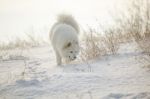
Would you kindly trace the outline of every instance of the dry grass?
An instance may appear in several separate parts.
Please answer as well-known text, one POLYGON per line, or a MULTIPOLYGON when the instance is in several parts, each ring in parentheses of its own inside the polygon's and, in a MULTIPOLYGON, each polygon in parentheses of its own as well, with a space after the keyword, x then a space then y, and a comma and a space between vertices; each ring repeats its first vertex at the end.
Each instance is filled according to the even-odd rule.
POLYGON ((146 34, 144 34, 145 36, 140 36, 140 38, 138 36, 134 36, 136 43, 138 44, 138 46, 142 51, 146 55, 142 57, 141 58, 140 62, 142 62, 144 66, 148 67, 148 68, 150 68, 150 31, 149 34, 146 33, 146 34), (141 61, 142 60, 142 61, 141 61))
POLYGON ((148 0, 142 0, 144 1, 139 0, 138 2, 133 2, 133 7, 135 10, 134 16, 133 14, 131 18, 132 22, 132 25, 130 21, 129 21, 132 28, 133 29, 129 29, 133 31, 131 33, 134 40, 138 45, 139 47, 143 52, 146 56, 141 58, 144 59, 145 62, 143 62, 145 66, 146 64, 149 68, 150 66, 150 7, 149 9, 150 1, 148 0))
POLYGON ((118 50, 119 46, 119 37, 118 39, 116 34, 118 34, 114 31, 116 30, 110 29, 109 30, 104 33, 106 33, 104 37, 104 43, 106 47, 108 53, 111 54, 116 54, 118 50))
POLYGON ((100 26, 101 30, 103 30, 104 33, 106 35, 100 35, 102 34, 94 29, 89 28, 88 31, 84 31, 89 35, 86 35, 86 39, 83 42, 83 44, 81 52, 81 56, 84 61, 98 57, 109 54, 116 54, 120 43, 135 42, 136 42, 140 49, 147 55, 146 58, 144 58, 148 63, 149 66, 150 62, 150 7, 149 9, 150 1, 148 0, 132 0, 131 4, 129 7, 128 12, 128 16, 126 16, 123 13, 121 18, 114 18, 114 21, 116 21, 117 27, 117 29, 115 26, 111 28, 104 30, 104 28, 100 26))
POLYGON ((100 33, 96 31, 94 30, 96 29, 92 29, 90 27, 88 31, 85 31, 85 34, 87 34, 85 40, 81 41, 83 42, 82 46, 83 45, 81 48, 81 55, 82 61, 86 61, 92 59, 105 55, 110 54, 116 54, 118 49, 119 45, 118 39, 116 39, 114 34, 111 30, 107 31, 107 34, 103 35, 100 33))
POLYGON ((43 41, 45 40, 39 40, 34 37, 35 36, 27 35, 27 39, 25 40, 26 39, 16 38, 15 40, 11 41, 8 42, 10 43, 2 43, 1 41, 0 46, 0 60, 5 60, 14 59, 21 58, 25 57, 23 55, 24 50, 29 50, 30 48, 37 47, 43 44, 45 44, 47 43, 43 41))
POLYGON ((148 0, 132 0, 131 5, 129 9, 129 14, 127 19, 125 16, 123 16, 124 20, 125 21, 121 20, 120 19, 121 26, 120 24, 121 30, 124 35, 124 37, 126 37, 125 35, 128 35, 128 40, 136 42, 139 48, 145 55, 144 57, 141 57, 141 60, 143 60, 143 65, 148 65, 146 66, 150 67, 150 10, 149 5, 150 7, 150 1, 148 0))
POLYGON ((83 42, 81 48, 81 57, 83 61, 85 61, 89 59, 93 59, 93 58, 97 57, 103 53, 100 52, 106 53, 102 51, 106 51, 101 47, 101 48, 97 45, 100 45, 99 42, 100 39, 96 39, 98 38, 93 34, 93 32, 91 28, 90 33, 88 36, 87 34, 85 40, 81 41, 83 42))

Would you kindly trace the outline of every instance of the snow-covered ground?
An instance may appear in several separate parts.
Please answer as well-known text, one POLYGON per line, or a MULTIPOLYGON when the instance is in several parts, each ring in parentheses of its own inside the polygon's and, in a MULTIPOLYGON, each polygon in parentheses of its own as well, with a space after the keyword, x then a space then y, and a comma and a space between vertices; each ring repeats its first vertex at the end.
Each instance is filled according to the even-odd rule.
MULTIPOLYGON (((142 56, 145 55, 138 51, 134 43, 130 43, 128 44, 123 44, 116 55, 111 55, 100 57, 100 58, 83 63, 78 63, 78 62, 66 65, 60 66, 56 66, 55 60, 55 56, 51 47, 47 46, 40 47, 22 51, 24 57, 13 56, 4 61, 0 61, 0 99, 150 99, 150 73, 148 69, 143 67, 143 63, 140 62, 142 56)), ((14 53, 13 51, 10 53, 14 53)))

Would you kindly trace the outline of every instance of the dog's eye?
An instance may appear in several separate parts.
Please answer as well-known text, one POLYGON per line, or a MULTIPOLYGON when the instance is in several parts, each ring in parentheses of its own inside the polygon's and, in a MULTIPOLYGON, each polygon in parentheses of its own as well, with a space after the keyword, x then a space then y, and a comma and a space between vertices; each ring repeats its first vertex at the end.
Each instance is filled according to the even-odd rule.
POLYGON ((71 46, 71 42, 68 43, 68 44, 63 47, 65 48, 69 48, 71 46))
POLYGON ((71 45, 70 41, 67 45, 67 47, 70 47, 71 45))
POLYGON ((70 53, 73 53, 73 51, 70 51, 70 53))

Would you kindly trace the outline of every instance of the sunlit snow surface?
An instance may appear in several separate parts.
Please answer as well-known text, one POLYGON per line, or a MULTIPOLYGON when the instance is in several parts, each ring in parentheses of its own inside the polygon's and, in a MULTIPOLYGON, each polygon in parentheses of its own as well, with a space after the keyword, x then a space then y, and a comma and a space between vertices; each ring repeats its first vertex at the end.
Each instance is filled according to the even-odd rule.
POLYGON ((140 61, 142 56, 145 56, 141 52, 136 50, 136 47, 134 43, 130 43, 126 44, 122 44, 117 55, 110 55, 104 56, 94 60, 89 61, 85 63, 77 63, 60 66, 56 66, 54 52, 50 46, 45 46, 31 49, 23 51, 23 56, 13 56, 10 58, 0 61, 0 99, 150 99, 150 74, 149 69, 144 67, 140 61))

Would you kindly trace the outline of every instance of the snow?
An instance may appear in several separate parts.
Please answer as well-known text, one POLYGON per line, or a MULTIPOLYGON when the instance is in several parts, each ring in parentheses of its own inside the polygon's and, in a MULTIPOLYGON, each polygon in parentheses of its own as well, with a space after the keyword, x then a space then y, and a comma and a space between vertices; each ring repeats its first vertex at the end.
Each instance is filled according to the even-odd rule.
POLYGON ((136 44, 132 43, 123 44, 116 55, 109 55, 101 57, 97 59, 94 59, 84 63, 78 63, 80 62, 73 63, 66 65, 60 66, 56 66, 54 52, 50 46, 45 46, 29 49, 31 50, 23 50, 23 57, 11 57, 6 60, 0 61, 0 99, 150 99, 150 73, 147 68, 143 68, 143 64, 139 61, 144 54, 137 50, 136 44))

